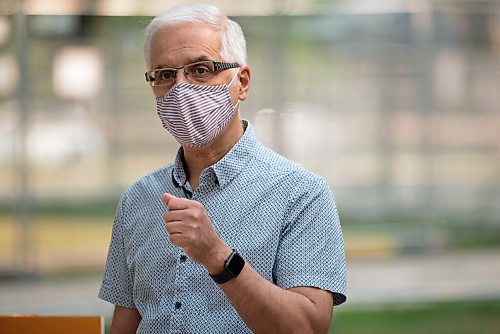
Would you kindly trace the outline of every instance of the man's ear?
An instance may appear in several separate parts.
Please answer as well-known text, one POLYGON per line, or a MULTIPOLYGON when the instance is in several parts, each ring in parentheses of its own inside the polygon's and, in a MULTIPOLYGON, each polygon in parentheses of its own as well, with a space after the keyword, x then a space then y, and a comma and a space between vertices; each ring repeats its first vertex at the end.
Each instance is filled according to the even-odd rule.
POLYGON ((240 81, 240 86, 238 92, 238 97, 240 101, 244 101, 247 98, 250 87, 251 75, 250 68, 247 66, 243 66, 240 70, 238 75, 239 83, 240 81))

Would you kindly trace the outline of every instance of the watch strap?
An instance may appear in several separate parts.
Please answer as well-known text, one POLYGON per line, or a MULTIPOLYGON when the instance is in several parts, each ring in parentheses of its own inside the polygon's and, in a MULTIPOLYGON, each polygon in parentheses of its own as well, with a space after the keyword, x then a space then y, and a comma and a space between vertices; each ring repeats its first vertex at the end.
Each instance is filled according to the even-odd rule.
POLYGON ((210 275, 213 280, 218 284, 223 284, 236 277, 240 274, 244 266, 245 262, 241 256, 234 248, 232 252, 229 256, 225 261, 223 270, 220 274, 214 275, 210 275))

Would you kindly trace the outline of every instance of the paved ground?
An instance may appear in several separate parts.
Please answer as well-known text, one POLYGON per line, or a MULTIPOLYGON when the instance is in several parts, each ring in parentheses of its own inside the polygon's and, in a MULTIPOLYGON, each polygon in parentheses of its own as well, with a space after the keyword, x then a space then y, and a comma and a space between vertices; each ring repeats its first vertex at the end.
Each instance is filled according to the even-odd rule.
MULTIPOLYGON (((348 306, 352 307, 375 304, 396 303, 409 303, 448 300, 481 299, 500 299, 500 250, 495 250, 458 254, 440 254, 385 258, 362 259, 358 258, 348 261, 349 283, 348 306)), ((96 314, 111 316, 112 306, 96 298, 101 279, 100 274, 87 274, 70 278, 44 279, 37 279, 13 282, 4 280, 0 282, 0 314, 22 313, 43 314, 96 314)))
POLYGON ((392 303, 408 303, 432 301, 490 299, 500 299, 500 250, 458 254, 436 254, 424 256, 411 256, 399 258, 376 260, 362 260, 352 261, 349 266, 349 302, 353 305, 358 305, 392 303))

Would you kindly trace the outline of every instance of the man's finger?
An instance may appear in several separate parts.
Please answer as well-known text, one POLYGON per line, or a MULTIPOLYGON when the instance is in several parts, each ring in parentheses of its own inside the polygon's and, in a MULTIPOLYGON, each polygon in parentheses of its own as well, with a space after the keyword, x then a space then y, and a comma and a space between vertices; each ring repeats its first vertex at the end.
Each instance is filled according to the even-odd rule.
POLYGON ((166 229, 169 235, 174 234, 181 234, 184 226, 182 222, 177 221, 173 221, 166 224, 166 229))
POLYGON ((168 209, 164 214, 164 219, 165 223, 173 222, 174 221, 184 221, 186 220, 186 216, 183 210, 172 210, 168 209))

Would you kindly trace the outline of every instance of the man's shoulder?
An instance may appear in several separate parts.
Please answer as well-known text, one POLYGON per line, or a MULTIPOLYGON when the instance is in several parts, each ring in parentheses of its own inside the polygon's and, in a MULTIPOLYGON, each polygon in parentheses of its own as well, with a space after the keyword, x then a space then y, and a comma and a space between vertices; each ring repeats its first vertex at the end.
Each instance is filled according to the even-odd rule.
POLYGON ((327 184, 323 177, 307 169, 300 163, 293 161, 274 151, 264 146, 261 146, 255 157, 254 164, 260 169, 266 172, 266 174, 272 177, 275 176, 285 176, 294 183, 318 183, 327 184))
POLYGON ((264 146, 260 146, 260 148, 255 156, 256 160, 256 163, 259 163, 270 171, 273 171, 287 173, 297 173, 305 176, 310 174, 315 176, 315 174, 307 170, 304 166, 297 162, 293 161, 286 157, 276 152, 271 149, 264 146))

